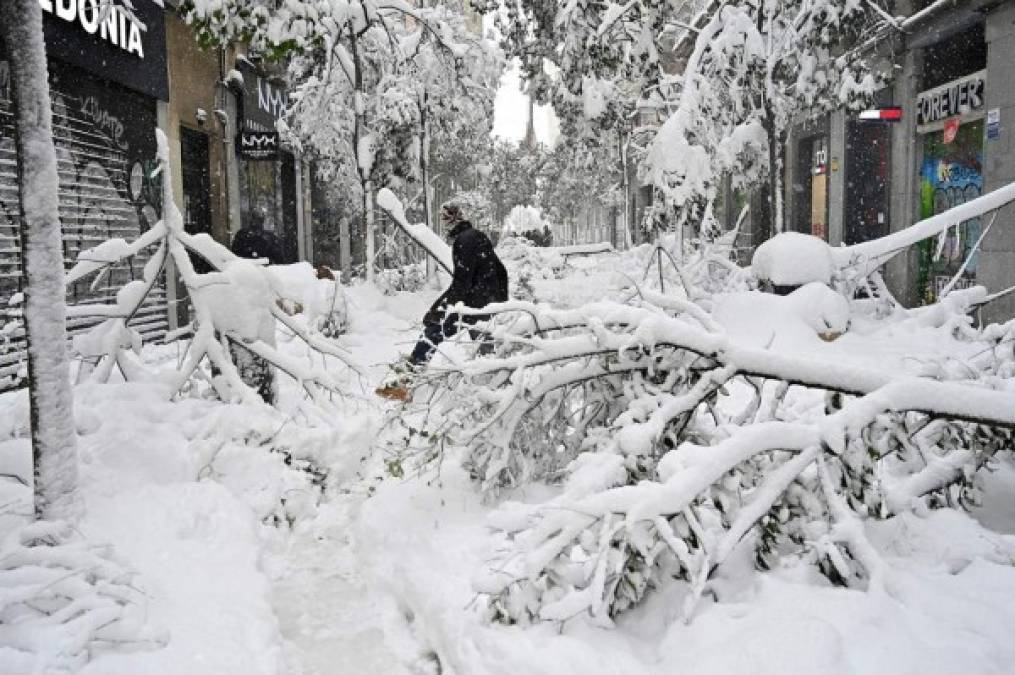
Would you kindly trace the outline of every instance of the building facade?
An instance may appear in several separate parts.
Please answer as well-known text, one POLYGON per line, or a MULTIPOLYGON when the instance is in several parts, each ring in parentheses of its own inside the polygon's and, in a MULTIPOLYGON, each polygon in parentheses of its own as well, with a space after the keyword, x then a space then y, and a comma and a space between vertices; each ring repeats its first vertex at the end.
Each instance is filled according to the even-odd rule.
MULTIPOLYGON (((833 245, 852 244, 880 237, 1015 181, 1015 124, 1015 3, 1011 0, 975 0, 951 3, 899 2, 895 14, 913 17, 878 58, 888 86, 876 94, 873 109, 901 108, 901 117, 893 121, 861 120, 859 112, 841 110, 794 127, 788 144, 785 182, 786 228, 819 236, 833 245)), ((986 234, 990 219, 972 219, 949 231, 940 241, 927 241, 890 261, 885 276, 890 288, 907 307, 935 300, 943 287, 957 277, 957 287, 981 284, 993 292, 1015 285, 1015 206, 1002 210, 986 234)), ((1015 316, 1015 299, 1008 295, 984 307, 985 320, 1002 320, 1015 316)))
MULTIPOLYGON (((146 27, 143 31, 114 7, 102 16, 93 4, 44 0, 42 4, 51 91, 54 140, 57 154, 59 185, 59 211, 62 227, 65 265, 73 265, 79 253, 111 238, 135 239, 160 219, 162 210, 162 191, 158 179, 150 178, 156 162, 155 130, 169 93, 166 72, 166 38, 163 8, 149 1, 136 3, 136 14, 146 27)), ((15 147, 9 66, 4 55, 17 46, 0 45, 0 314, 3 321, 16 320, 21 311, 15 298, 23 290, 17 159, 15 147)), ((110 303, 121 286, 144 275, 145 253, 116 266, 97 281, 88 278, 67 288, 69 304, 110 303)), ((161 338, 168 326, 166 289, 160 284, 131 323, 146 340, 161 338)), ((23 379, 24 335, 18 330, 6 335, 5 349, 0 350, 0 388, 16 385, 23 379)), ((99 319, 69 318, 68 331, 72 336, 91 328, 99 319)))
MULTIPOLYGON (((114 237, 132 241, 156 223, 162 216, 162 177, 152 175, 156 164, 156 128, 168 136, 173 193, 189 233, 206 233, 225 246, 256 210, 262 212, 264 225, 278 236, 286 263, 306 259, 311 250, 309 166, 280 141, 275 123, 284 116, 287 102, 286 88, 261 65, 240 55, 244 50, 232 48, 204 50, 174 9, 175 1, 135 0, 136 23, 115 6, 101 12, 96 3, 67 0, 39 0, 43 10, 59 180, 59 205, 66 268, 72 267, 79 253, 114 237), (248 150, 243 144, 252 134, 274 146, 274 152, 248 150)), ((12 92, 6 45, 0 44, 0 322, 5 324, 20 317, 18 295, 23 290, 17 161, 14 140, 12 92)), ((146 341, 162 339, 168 331, 190 321, 186 294, 170 262, 162 279, 131 323, 146 341)), ((123 285, 143 276, 146 252, 114 267, 96 282, 92 277, 68 287, 68 304, 108 304, 123 285)), ((22 331, 4 332, 0 349, 0 389, 19 385, 24 378, 24 339, 22 331)), ((98 319, 69 318, 68 330, 72 337, 91 328, 98 319)), ((199 272, 210 269, 200 258, 192 257, 199 272)))

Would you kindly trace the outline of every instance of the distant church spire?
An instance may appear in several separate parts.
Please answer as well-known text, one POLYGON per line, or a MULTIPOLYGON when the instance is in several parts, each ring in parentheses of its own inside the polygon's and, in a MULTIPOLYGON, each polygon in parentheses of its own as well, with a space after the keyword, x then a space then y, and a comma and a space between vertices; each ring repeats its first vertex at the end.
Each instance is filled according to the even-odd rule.
POLYGON ((526 133, 524 141, 526 147, 532 150, 536 150, 537 143, 534 126, 534 99, 529 95, 528 102, 528 117, 526 133))

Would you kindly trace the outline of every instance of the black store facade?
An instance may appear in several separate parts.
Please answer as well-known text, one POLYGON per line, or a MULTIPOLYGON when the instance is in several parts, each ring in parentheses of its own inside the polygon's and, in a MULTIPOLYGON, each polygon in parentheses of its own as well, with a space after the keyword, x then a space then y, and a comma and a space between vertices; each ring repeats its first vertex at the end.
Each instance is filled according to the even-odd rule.
MULTIPOLYGON (((41 0, 49 65, 53 129, 59 176, 59 212, 62 225, 65 267, 73 266, 78 253, 111 238, 134 239, 157 222, 161 213, 161 183, 150 177, 156 162, 155 130, 158 126, 158 102, 168 100, 163 8, 149 0, 135 2, 135 13, 143 26, 130 21, 115 7, 102 17, 97 0, 41 0)), ((20 310, 9 307, 9 299, 22 291, 20 228, 16 154, 14 139, 12 90, 7 53, 11 46, 0 44, 0 314, 5 321, 20 310)), ((124 283, 141 277, 146 256, 138 256, 114 269, 93 288, 91 278, 68 287, 68 304, 109 302, 124 283)), ((168 328, 165 285, 155 291, 132 323, 146 340, 161 337, 168 328)), ((24 348, 15 332, 9 349, 0 355, 0 389, 17 384, 24 348)), ((68 319, 68 331, 73 335, 89 328, 95 320, 68 319)))
POLYGON ((300 260, 300 244, 302 229, 302 165, 290 150, 282 144, 275 124, 286 115, 287 92, 283 84, 246 61, 241 61, 239 67, 244 83, 238 113, 242 123, 236 142, 238 165, 241 222, 246 226, 257 214, 262 219, 264 229, 274 234, 280 243, 282 262, 291 263, 300 260))

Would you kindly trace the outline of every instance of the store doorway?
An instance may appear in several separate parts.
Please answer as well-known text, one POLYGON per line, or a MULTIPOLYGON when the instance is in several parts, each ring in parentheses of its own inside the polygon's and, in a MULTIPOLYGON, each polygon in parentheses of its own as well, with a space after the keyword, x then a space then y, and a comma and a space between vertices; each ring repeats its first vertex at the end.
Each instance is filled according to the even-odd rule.
POLYGON ((793 230, 828 240, 828 201, 829 197, 828 170, 828 137, 823 135, 802 139, 798 145, 794 186, 793 230))
POLYGON ((844 243, 850 245, 875 239, 889 234, 890 224, 891 128, 885 123, 850 120, 847 126, 844 243))
POLYGON ((280 236, 282 251, 282 256, 285 263, 294 263, 298 261, 298 220, 297 211, 299 207, 296 185, 296 163, 293 153, 283 152, 281 156, 281 181, 282 225, 280 236))
MULTIPOLYGON (((209 146, 208 134, 181 127, 180 132, 182 176, 182 212, 184 223, 184 230, 189 234, 211 233, 212 227, 209 146)), ((177 274, 177 298, 181 299, 177 304, 176 314, 179 326, 189 323, 189 302, 182 301, 186 296, 186 290, 177 274)), ((203 274, 212 271, 211 265, 201 257, 191 251, 190 256, 195 272, 203 274)))
POLYGON ((212 224, 211 209, 209 154, 209 140, 207 134, 186 128, 181 128, 181 153, 183 192, 183 212, 185 231, 191 234, 210 233, 212 224))

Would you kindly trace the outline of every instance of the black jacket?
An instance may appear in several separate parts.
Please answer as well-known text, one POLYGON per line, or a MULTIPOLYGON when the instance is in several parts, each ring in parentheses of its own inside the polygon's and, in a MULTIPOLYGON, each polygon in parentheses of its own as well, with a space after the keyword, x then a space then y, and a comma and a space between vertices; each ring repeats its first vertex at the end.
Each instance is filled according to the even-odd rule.
POLYGON ((480 308, 494 302, 502 302, 508 300, 508 277, 506 269, 494 251, 492 243, 485 233, 475 229, 468 221, 461 221, 448 233, 455 238, 452 245, 453 271, 452 283, 445 293, 435 302, 427 316, 432 319, 446 307, 461 302, 470 307, 480 308))
POLYGON ((232 252, 239 257, 257 259, 267 258, 270 264, 282 264, 281 248, 278 239, 273 233, 260 229, 260 230, 249 227, 243 227, 235 234, 231 248, 232 252))

